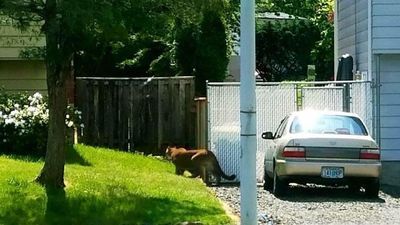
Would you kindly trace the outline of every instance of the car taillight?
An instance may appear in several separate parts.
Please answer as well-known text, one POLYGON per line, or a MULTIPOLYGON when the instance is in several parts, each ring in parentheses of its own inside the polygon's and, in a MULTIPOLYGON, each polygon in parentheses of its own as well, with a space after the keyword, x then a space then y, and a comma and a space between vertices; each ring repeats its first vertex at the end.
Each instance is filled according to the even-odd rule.
POLYGON ((304 158, 305 156, 305 149, 302 147, 285 147, 282 154, 283 157, 287 157, 300 158, 304 158))
POLYGON ((361 149, 360 152, 360 157, 358 158, 363 159, 374 159, 379 160, 380 158, 380 153, 379 149, 361 149))

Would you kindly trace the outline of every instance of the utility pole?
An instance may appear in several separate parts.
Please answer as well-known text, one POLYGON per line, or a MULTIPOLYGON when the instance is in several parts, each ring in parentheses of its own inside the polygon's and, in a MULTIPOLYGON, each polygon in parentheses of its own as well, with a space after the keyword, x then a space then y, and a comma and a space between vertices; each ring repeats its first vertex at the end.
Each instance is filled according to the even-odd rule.
POLYGON ((241 0, 240 33, 240 112, 241 134, 240 141, 241 145, 240 166, 240 175, 241 211, 241 225, 257 225, 257 201, 256 166, 256 151, 257 147, 256 138, 257 131, 256 128, 256 98, 255 89, 256 89, 255 80, 255 0, 241 0))

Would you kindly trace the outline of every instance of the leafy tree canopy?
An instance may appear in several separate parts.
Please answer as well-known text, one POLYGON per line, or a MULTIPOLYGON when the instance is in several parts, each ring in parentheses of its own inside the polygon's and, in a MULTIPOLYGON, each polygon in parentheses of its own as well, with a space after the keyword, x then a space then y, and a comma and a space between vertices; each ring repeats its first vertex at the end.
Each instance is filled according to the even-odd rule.
MULTIPOLYGON (((321 80, 327 80, 332 78, 334 68, 334 45, 333 36, 334 32, 333 25, 333 14, 334 0, 259 0, 257 2, 257 11, 262 12, 284 12, 294 16, 306 18, 311 21, 318 30, 320 37, 317 41, 312 49, 312 61, 316 66, 316 79, 321 80)), ((303 79, 300 76, 299 79, 303 79)))
POLYGON ((273 81, 278 82, 286 80, 302 80, 306 79, 307 69, 307 65, 311 63, 311 51, 319 37, 318 29, 309 21, 305 20, 290 20, 285 22, 273 22, 259 21, 258 23, 256 37, 256 67, 260 76, 266 81, 273 81))

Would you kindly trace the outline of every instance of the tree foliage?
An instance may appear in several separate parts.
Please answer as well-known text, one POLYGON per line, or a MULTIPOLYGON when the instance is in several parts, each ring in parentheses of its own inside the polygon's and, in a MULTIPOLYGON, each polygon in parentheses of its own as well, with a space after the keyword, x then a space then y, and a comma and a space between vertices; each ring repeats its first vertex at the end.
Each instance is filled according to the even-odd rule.
POLYGON ((176 45, 175 56, 177 65, 180 69, 179 74, 190 76, 194 75, 196 62, 196 58, 195 56, 197 48, 199 30, 198 25, 192 24, 184 25, 178 18, 176 26, 176 45))
POLYGON ((309 19, 313 18, 318 10, 318 7, 323 3, 331 1, 329 0, 259 0, 257 4, 258 8, 258 10, 263 11, 280 12, 284 12, 289 14, 292 15, 300 17, 309 18, 309 19))
POLYGON ((334 46, 333 35, 334 31, 333 26, 333 14, 334 0, 300 0, 302 1, 294 0, 259 0, 257 3, 257 10, 261 12, 269 11, 270 12, 284 12, 297 17, 302 17, 312 22, 312 23, 318 30, 320 36, 312 50, 312 63, 316 65, 316 79, 321 80, 328 80, 332 78, 334 69, 334 46))
MULTIPOLYGON (((205 95, 205 80, 221 81, 225 76, 228 59, 227 57, 230 53, 230 30, 227 28, 232 20, 231 12, 234 6, 227 1, 187 1, 183 2, 175 1, 170 1, 175 3, 165 7, 164 14, 169 14, 169 18, 164 20, 163 32, 145 32, 139 31, 135 33, 131 33, 127 40, 109 44, 109 53, 105 55, 107 63, 92 63, 92 65, 99 65, 101 69, 94 68, 87 72, 99 71, 101 76, 108 76, 111 74, 119 76, 171 76, 175 75, 196 76, 197 89, 197 93, 205 95), (216 59, 216 55, 221 56, 216 59)), ((92 61, 96 58, 91 57, 88 61, 92 61)))
POLYGON ((212 81, 223 81, 226 75, 226 71, 228 63, 227 48, 227 39, 225 25, 218 13, 212 10, 204 12, 204 16, 202 21, 197 48, 196 55, 195 67, 196 83, 198 94, 202 95, 206 95, 206 88, 205 83, 207 80, 212 81))
POLYGON ((292 20, 294 21, 280 22, 273 22, 259 21, 258 23, 256 37, 256 59, 257 57, 256 67, 261 77, 266 81, 273 81, 277 82, 285 80, 301 80, 306 78, 305 76, 307 72, 307 65, 311 63, 311 51, 319 37, 319 34, 315 26, 310 22, 302 20, 292 20))
MULTIPOLYGON (((218 68, 220 63, 227 64, 223 62, 230 53, 231 37, 231 28, 235 22, 233 13, 238 1, 217 0, 201 1, 196 0, 186 1, 164 0, 153 4, 159 4, 160 14, 154 14, 152 23, 147 25, 151 29, 130 29, 128 39, 111 42, 104 42, 95 45, 87 44, 92 47, 76 57, 77 73, 87 76, 171 76, 175 75, 198 76, 198 82, 202 82, 202 87, 206 79, 213 80, 221 80, 220 76, 225 76, 225 71, 219 71, 220 75, 216 75, 215 71, 205 72, 205 64, 218 68), (207 16, 213 14, 212 18, 220 20, 222 26, 214 28, 209 37, 202 35, 207 29, 203 32, 201 24, 212 23, 207 16), (224 47, 213 48, 206 53, 203 47, 208 44, 218 44, 207 41, 217 34, 224 39, 224 47), (212 55, 219 54, 220 51, 224 60, 215 60, 212 55), (195 72, 197 66, 202 72, 195 72), (211 53, 210 57, 203 56, 211 53)), ((143 6, 147 12, 152 10, 146 8, 154 6, 143 6)), ((226 64, 221 66, 226 68, 226 64)))

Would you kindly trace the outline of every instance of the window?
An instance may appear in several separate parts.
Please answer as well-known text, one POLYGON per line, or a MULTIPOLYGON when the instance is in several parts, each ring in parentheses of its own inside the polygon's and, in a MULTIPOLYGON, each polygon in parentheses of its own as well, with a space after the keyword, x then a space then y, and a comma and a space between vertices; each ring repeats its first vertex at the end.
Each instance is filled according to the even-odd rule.
POLYGON ((331 134, 354 135, 368 135, 366 129, 359 118, 347 116, 337 115, 317 115, 303 115, 295 117, 292 124, 290 128, 290 133, 302 133, 325 134, 331 134))
POLYGON ((274 138, 280 138, 282 136, 286 126, 287 125, 288 117, 285 117, 281 122, 277 129, 275 133, 274 138))

